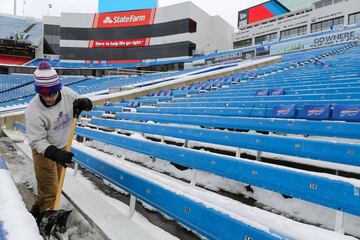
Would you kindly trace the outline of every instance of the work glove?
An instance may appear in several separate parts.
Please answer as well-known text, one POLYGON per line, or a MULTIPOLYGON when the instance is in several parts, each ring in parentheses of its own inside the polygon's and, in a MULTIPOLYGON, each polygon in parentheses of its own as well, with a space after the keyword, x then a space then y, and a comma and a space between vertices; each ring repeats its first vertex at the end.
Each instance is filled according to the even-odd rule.
POLYGON ((60 164, 64 167, 73 167, 73 163, 72 158, 74 155, 73 153, 69 152, 59 149, 55 146, 54 145, 50 145, 45 151, 44 156, 49 159, 54 161, 60 164))
POLYGON ((79 117, 80 113, 83 111, 90 111, 92 109, 93 105, 90 99, 86 98, 77 98, 79 99, 75 99, 73 103, 73 114, 75 118, 79 117))

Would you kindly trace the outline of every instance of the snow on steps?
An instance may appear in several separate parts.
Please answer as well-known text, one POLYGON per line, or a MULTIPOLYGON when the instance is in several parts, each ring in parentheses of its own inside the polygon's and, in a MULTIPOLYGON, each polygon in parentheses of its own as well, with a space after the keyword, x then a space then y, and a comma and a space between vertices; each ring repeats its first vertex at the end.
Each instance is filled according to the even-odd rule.
MULTIPOLYGON (((84 216, 89 221, 99 230, 105 239, 130 240, 176 240, 177 238, 163 230, 148 222, 144 217, 139 214, 135 214, 132 218, 128 217, 129 206, 116 200, 116 204, 112 203, 110 199, 99 191, 94 189, 88 181, 80 176, 74 177, 72 168, 67 170, 63 190, 63 194, 84 216)), ((32 159, 32 155, 30 146, 19 141, 20 139, 24 140, 23 134, 15 130, 3 129, 5 134, 14 141, 17 147, 30 159, 32 159)))
POLYGON ((27 210, 23 201, 14 183, 9 171, 7 169, 4 161, 0 155, 0 240, 41 240, 42 238, 39 233, 35 220, 27 210))
POLYGON ((87 180, 80 176, 73 177, 73 169, 68 169, 66 175, 63 189, 63 193, 71 202, 85 217, 87 219, 96 224, 96 225, 107 239, 129 240, 161 240, 159 239, 166 240, 178 239, 159 228, 146 221, 145 218, 138 214, 136 214, 133 218, 129 218, 129 207, 125 204, 117 202, 117 206, 111 204, 105 195, 89 186, 90 183, 86 183, 87 180))

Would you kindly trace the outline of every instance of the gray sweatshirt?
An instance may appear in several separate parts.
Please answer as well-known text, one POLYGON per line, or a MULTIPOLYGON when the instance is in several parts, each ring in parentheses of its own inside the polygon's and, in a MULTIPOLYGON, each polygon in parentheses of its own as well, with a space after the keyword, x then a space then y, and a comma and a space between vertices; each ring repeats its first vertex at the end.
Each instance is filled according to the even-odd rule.
POLYGON ((79 95, 67 87, 63 87, 61 91, 61 101, 56 104, 55 106, 47 107, 41 102, 39 95, 36 95, 29 103, 25 114, 26 122, 26 134, 31 148, 36 150, 39 153, 43 154, 48 146, 54 145, 58 148, 64 148, 67 144, 73 118, 73 101, 79 97, 79 95))

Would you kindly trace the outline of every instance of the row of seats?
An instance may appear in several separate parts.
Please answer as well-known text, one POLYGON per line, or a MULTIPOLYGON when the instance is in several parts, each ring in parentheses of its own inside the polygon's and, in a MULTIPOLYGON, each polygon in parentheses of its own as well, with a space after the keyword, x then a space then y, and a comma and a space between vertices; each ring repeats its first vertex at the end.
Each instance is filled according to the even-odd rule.
MULTIPOLYGON (((0 82, 1 80, 0 89, 0 107, 12 106, 14 105, 28 103, 35 94, 33 83, 34 80, 32 75, 0 75, 0 82)), ((84 81, 86 79, 83 77, 61 77, 61 82, 62 80, 63 85, 71 87, 75 83, 84 81)))
MULTIPOLYGON (((160 98, 159 94, 153 93, 146 97, 137 98, 142 107, 137 110, 139 112, 191 114, 227 114, 236 114, 237 109, 225 109, 229 108, 250 108, 250 116, 277 117, 328 120, 358 121, 358 99, 360 99, 360 85, 359 74, 352 64, 346 64, 348 71, 340 73, 335 69, 319 70, 319 60, 326 61, 333 58, 331 65, 341 60, 344 64, 342 54, 345 50, 352 60, 356 60, 356 51, 351 53, 351 48, 356 47, 354 43, 331 49, 322 50, 321 55, 312 57, 296 64, 285 65, 281 63, 282 68, 273 65, 264 69, 277 69, 270 72, 259 69, 260 73, 254 72, 237 74, 223 78, 211 79, 207 82, 201 83, 195 83, 191 85, 171 90, 167 98, 160 98), (211 107, 218 108, 224 107, 224 110, 206 109, 211 107), (158 108, 146 108, 146 105, 154 105, 158 108), (272 88, 259 88, 260 84, 272 88), (300 73, 306 68, 306 75, 300 73), (306 78, 310 80, 304 80, 299 77, 306 78)), ((238 116, 246 116, 243 112, 239 112, 238 116)))

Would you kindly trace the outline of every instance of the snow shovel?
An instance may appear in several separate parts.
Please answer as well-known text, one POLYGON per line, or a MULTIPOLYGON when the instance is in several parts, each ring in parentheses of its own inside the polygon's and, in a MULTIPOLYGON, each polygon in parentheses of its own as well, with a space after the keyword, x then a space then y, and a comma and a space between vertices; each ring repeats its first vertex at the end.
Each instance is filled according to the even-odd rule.
MULTIPOLYGON (((59 210, 59 207, 62 190, 63 185, 65 176, 66 168, 61 167, 60 177, 58 185, 56 197, 54 205, 52 209, 53 210, 45 211, 38 220, 38 224, 40 233, 45 240, 53 238, 58 239, 63 239, 59 235, 59 233, 64 233, 66 230, 66 226, 67 220, 72 210, 59 210)), ((71 129, 67 145, 64 151, 70 151, 77 122, 77 116, 74 116, 71 127, 71 129)))

